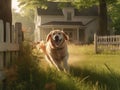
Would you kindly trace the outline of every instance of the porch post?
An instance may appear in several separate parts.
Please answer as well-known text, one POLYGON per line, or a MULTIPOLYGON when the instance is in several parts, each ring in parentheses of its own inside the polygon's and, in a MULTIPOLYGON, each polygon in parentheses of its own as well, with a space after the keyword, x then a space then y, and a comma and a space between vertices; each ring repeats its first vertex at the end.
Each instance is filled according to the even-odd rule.
POLYGON ((77 41, 79 44, 79 28, 77 28, 77 41))
POLYGON ((40 39, 38 40, 43 40, 43 34, 44 36, 43 32, 43 28, 40 27, 39 31, 40 33, 39 37, 40 39))

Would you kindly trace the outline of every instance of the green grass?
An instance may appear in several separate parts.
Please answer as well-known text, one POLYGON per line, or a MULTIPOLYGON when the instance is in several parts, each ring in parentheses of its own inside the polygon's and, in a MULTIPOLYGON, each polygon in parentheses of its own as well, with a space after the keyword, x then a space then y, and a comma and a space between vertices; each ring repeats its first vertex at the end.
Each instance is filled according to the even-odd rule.
MULTIPOLYGON (((112 52, 112 54, 104 52, 100 54, 95 54, 94 51, 94 46, 92 45, 86 46, 88 45, 84 46, 77 46, 71 45, 73 46, 69 46, 70 58, 69 63, 71 64, 71 68, 73 72, 73 75, 77 77, 82 78, 87 77, 87 79, 83 80, 87 83, 93 83, 91 84, 96 85, 97 82, 97 86, 94 87, 99 88, 99 90, 120 90, 120 64, 119 66, 120 60, 120 55, 116 53, 114 55, 112 52)), ((96 88, 95 90, 97 90, 96 88)))
POLYGON ((94 51, 94 46, 92 45, 77 46, 73 45, 69 45, 68 49, 69 51, 70 56, 69 58, 70 70, 70 74, 69 74, 62 72, 58 72, 58 71, 54 69, 48 68, 48 64, 45 62, 44 55, 39 52, 40 51, 35 50, 31 50, 31 49, 29 46, 25 45, 21 50, 18 59, 16 63, 17 69, 17 78, 16 80, 8 81, 12 83, 8 83, 8 88, 7 90, 17 90, 120 90, 120 64, 119 66, 120 60, 120 55, 116 53, 116 54, 104 53, 106 52, 99 54, 95 54, 94 51))

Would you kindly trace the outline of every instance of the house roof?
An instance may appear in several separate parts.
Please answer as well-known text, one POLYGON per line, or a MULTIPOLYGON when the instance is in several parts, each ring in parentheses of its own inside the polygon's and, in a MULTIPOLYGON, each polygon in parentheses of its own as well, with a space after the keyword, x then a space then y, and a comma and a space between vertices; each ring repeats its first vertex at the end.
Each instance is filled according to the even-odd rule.
POLYGON ((55 2, 48 2, 47 4, 46 2, 47 8, 48 9, 45 9, 37 8, 37 11, 38 15, 63 15, 62 11, 58 6, 59 3, 55 2))
POLYGON ((67 21, 50 21, 52 22, 48 22, 41 25, 40 28, 86 28, 86 24, 85 26, 82 22, 78 22, 72 21, 73 22, 67 21))
MULTIPOLYGON (((46 4, 48 8, 46 9, 37 8, 37 11, 38 15, 63 15, 62 9, 59 8, 59 2, 50 2, 46 3, 46 4)), ((98 16, 98 7, 96 6, 94 6, 92 7, 79 10, 78 9, 74 9, 75 15, 76 16, 98 16)), ((67 7, 71 7, 69 6, 74 7, 70 5, 72 4, 70 4, 69 5, 70 1, 67 5, 67 7)))
POLYGON ((82 22, 76 22, 64 21, 53 21, 51 22, 50 22, 42 24, 43 25, 77 25, 84 26, 82 22))

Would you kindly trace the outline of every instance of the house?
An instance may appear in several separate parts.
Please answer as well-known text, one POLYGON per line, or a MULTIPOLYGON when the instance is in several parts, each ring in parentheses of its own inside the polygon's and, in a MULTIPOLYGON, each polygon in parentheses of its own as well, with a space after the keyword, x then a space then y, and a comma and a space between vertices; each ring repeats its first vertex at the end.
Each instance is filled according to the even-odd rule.
POLYGON ((99 28, 99 23, 98 10, 97 6, 92 6, 94 7, 87 8, 80 10, 75 9, 73 6, 69 5, 61 9, 58 2, 48 2, 47 5, 48 8, 46 9, 37 8, 35 15, 35 28, 34 33, 35 37, 34 38, 35 42, 37 42, 41 40, 45 40, 45 39, 47 35, 51 30, 58 29, 62 30, 67 34, 68 34, 70 38, 70 42, 77 43, 91 43, 89 42, 93 41, 94 34, 99 28))

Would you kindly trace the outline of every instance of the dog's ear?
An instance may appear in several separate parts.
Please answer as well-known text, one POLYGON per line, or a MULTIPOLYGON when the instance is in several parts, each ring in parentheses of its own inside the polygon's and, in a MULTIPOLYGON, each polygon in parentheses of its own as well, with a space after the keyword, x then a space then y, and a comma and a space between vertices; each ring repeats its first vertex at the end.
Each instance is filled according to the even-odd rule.
POLYGON ((51 38, 51 34, 50 32, 47 36, 46 41, 47 41, 51 38))
POLYGON ((64 32, 62 30, 63 35, 65 39, 65 40, 69 40, 69 36, 64 32))

